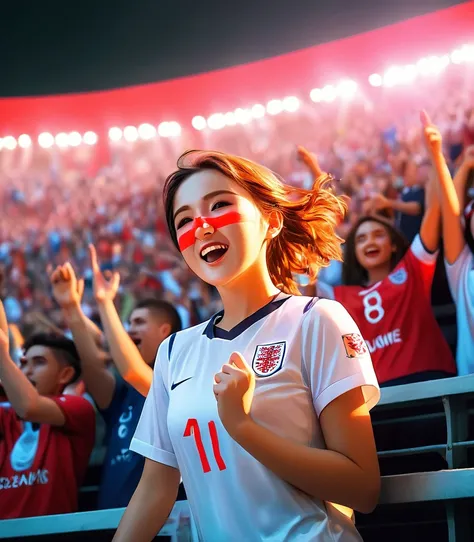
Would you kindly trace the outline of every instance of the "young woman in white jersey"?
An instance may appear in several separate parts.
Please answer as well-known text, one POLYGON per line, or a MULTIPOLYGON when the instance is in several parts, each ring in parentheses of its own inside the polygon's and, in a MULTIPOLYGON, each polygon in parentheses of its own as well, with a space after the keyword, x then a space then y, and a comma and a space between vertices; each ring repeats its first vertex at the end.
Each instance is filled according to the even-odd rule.
MULTIPOLYGON (((439 203, 431 186, 426 188, 431 193, 427 200, 426 210, 420 231, 409 248, 400 233, 386 220, 378 216, 365 216, 358 220, 346 239, 343 269, 343 284, 333 288, 319 282, 317 289, 320 295, 335 299, 344 305, 355 320, 368 344, 377 377, 381 387, 454 376, 456 372, 454 360, 449 347, 435 319, 431 305, 431 289, 435 268, 439 238, 439 203)), ((424 135, 429 152, 434 157, 437 177, 443 173, 437 165, 442 158, 439 132, 432 124, 424 111, 422 117, 424 135)))
POLYGON ((369 411, 377 402, 380 394, 368 351, 355 323, 342 306, 337 302, 301 297, 293 277, 304 272, 314 279, 320 267, 342 255, 335 227, 345 211, 345 203, 331 192, 328 175, 320 175, 311 190, 294 189, 284 184, 270 170, 245 159, 217 152, 188 152, 178 161, 178 170, 169 177, 164 188, 164 200, 170 235, 193 273, 218 289, 225 309, 209 321, 179 333, 163 343, 158 352, 153 382, 130 448, 146 457, 143 476, 117 531, 115 541, 150 541, 163 525, 173 505, 181 474, 200 539, 205 542, 316 541, 355 542, 361 539, 345 507, 367 513, 376 506, 380 487, 380 476, 369 411))
POLYGON ((453 180, 449 172, 442 154, 433 157, 434 162, 442 173, 438 177, 438 187, 441 204, 442 220, 442 235, 444 244, 445 264, 448 280, 452 296, 456 304, 457 314, 457 345, 456 358, 458 373, 461 376, 474 373, 474 197, 472 193, 474 185, 472 180, 474 176, 474 147, 467 148, 465 158, 453 180))

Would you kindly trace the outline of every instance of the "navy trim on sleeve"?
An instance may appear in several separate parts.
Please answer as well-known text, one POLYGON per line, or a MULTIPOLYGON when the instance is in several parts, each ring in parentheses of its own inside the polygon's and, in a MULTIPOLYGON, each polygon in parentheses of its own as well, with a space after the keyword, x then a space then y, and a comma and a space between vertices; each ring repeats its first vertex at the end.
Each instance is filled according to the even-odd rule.
POLYGON ((173 333, 170 337, 169 341, 168 350, 168 360, 169 362, 171 358, 171 354, 175 338, 176 338, 176 333, 173 333))

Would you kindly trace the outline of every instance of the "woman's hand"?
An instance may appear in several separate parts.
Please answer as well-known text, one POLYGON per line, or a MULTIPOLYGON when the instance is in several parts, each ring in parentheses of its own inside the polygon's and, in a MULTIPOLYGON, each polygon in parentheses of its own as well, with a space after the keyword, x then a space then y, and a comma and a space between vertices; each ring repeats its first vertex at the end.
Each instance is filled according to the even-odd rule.
POLYGON ((312 173, 315 179, 322 175, 323 173, 318 162, 316 155, 310 152, 302 146, 298 146, 297 149, 298 158, 305 164, 312 173))
POLYGON ((120 276, 118 272, 107 272, 103 275, 99 265, 95 247, 91 244, 89 246, 89 250, 93 274, 94 290, 94 295, 97 302, 113 301, 117 293, 120 282, 120 276))
POLYGON ((229 435, 233 437, 244 422, 248 420, 253 398, 255 387, 255 375, 240 353, 236 352, 231 354, 228 363, 223 365, 221 371, 215 375, 215 383, 213 389, 218 405, 218 412, 221 420, 229 435))
POLYGON ((420 119, 423 126, 423 133, 426 145, 429 152, 434 156, 442 154, 442 138, 441 134, 439 130, 432 122, 428 114, 425 110, 422 110, 420 114, 420 119))

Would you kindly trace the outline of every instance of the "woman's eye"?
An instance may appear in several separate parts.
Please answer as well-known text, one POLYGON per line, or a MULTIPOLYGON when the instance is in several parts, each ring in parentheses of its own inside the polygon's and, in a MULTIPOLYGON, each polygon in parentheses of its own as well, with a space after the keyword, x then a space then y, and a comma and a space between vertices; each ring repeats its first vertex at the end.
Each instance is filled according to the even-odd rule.
POLYGON ((178 223, 176 227, 176 229, 180 229, 181 228, 188 223, 193 221, 189 218, 182 218, 178 223))
POLYGON ((219 201, 214 204, 211 209, 213 211, 227 206, 231 205, 231 203, 223 201, 219 201))

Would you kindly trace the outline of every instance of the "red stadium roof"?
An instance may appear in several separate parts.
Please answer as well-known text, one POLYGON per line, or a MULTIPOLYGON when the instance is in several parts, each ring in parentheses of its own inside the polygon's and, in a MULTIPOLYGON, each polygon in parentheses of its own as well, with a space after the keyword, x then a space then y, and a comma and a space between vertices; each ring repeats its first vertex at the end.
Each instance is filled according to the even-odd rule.
POLYGON ((33 135, 45 131, 95 130, 100 133, 111 126, 175 120, 188 125, 194 115, 208 115, 216 111, 245 106, 257 102, 264 102, 276 97, 306 93, 312 88, 344 77, 365 78, 373 72, 380 72, 393 63, 409 63, 424 55, 443 54, 472 39, 474 32, 474 1, 359 35, 258 62, 204 74, 153 84, 92 93, 45 97, 0 99, 0 135, 28 133, 33 135))

